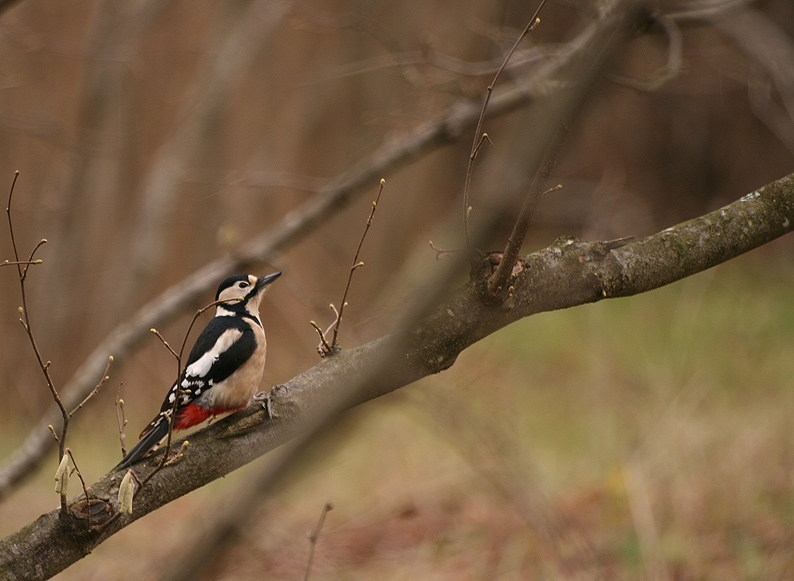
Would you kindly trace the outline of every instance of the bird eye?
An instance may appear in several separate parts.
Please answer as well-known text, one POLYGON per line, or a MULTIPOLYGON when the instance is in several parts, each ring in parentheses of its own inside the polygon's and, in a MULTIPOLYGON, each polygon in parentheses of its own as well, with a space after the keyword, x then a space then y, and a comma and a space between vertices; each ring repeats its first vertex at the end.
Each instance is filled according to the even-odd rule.
POLYGON ((245 288, 249 287, 249 283, 244 281, 240 281, 238 284, 238 287, 242 289, 245 288))

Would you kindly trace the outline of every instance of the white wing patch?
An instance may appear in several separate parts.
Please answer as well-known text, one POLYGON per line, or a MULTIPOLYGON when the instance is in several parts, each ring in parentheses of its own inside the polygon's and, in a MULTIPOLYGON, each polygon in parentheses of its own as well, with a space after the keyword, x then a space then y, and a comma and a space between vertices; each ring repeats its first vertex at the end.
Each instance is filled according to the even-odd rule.
POLYGON ((238 329, 228 329, 221 334, 212 348, 205 353, 198 359, 186 368, 186 376, 182 383, 183 388, 190 386, 190 378, 201 378, 205 377, 221 354, 229 349, 244 333, 238 329))

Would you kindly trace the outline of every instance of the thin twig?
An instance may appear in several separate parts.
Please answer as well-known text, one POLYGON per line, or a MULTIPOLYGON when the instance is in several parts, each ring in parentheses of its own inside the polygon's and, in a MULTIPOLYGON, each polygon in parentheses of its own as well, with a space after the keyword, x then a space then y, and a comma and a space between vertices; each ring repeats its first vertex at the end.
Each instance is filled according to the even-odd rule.
POLYGON ((13 261, 6 260, 1 263, 0 262, 0 266, 22 265, 26 265, 41 264, 44 262, 40 259, 35 260, 29 260, 18 261, 17 260, 13 261))
POLYGON ((104 373, 102 377, 95 387, 69 414, 70 418, 87 403, 92 397, 96 395, 104 383, 110 379, 109 374, 110 367, 114 360, 112 356, 110 356, 104 373))
POLYGON ((568 118, 566 122, 560 124, 559 129, 543 158, 540 168, 532 181, 504 250, 502 259, 488 282, 488 291, 492 297, 498 298, 503 291, 509 288, 508 283, 538 204, 541 197, 562 187, 561 185, 542 191, 555 165, 563 144, 566 139, 574 118, 578 113, 583 101, 578 106, 574 106, 568 113, 568 118))
MULTIPOLYGON (((40 247, 47 243, 47 239, 41 239, 36 245, 32 251, 27 261, 19 261, 20 265, 24 264, 24 268, 22 268, 22 277, 26 278, 29 269, 31 265, 40 264, 44 261, 38 260, 33 261, 33 257, 40 247)), ((10 201, 9 206, 10 208, 10 201)))
POLYGON ((500 262, 488 283, 488 289, 491 296, 498 297, 503 290, 509 287, 507 283, 512 275, 515 263, 526 236, 530 223, 541 197, 551 192, 559 190, 562 186, 558 185, 539 193, 539 188, 543 186, 555 164, 564 136, 558 140, 558 144, 552 148, 552 153, 543 165, 535 178, 525 199, 508 240, 500 262))
POLYGON ((124 401, 120 396, 123 382, 120 382, 117 392, 115 410, 116 408, 116 416, 119 433, 119 437, 122 455, 122 457, 125 457, 127 453, 126 448, 126 441, 125 428, 127 424, 124 407, 124 401))
POLYGON ((358 244, 349 273, 339 310, 337 311, 333 304, 329 305, 335 314, 335 319, 324 333, 314 321, 309 321, 320 337, 320 343, 317 349, 322 358, 331 355, 339 350, 338 341, 338 335, 344 310, 347 305, 347 296, 351 285, 353 274, 357 269, 364 266, 364 263, 358 260, 364 241, 372 223, 377 207, 380 198, 385 186, 385 179, 381 178, 378 192, 374 201, 363 232, 358 244), (329 345, 327 337, 333 327, 333 335, 329 345))
POLYGON ((436 247, 432 240, 428 242, 430 246, 436 254, 436 260, 442 260, 448 258, 454 254, 454 253, 461 252, 465 249, 443 249, 436 247))
POLYGON ((155 327, 149 330, 153 334, 160 340, 163 345, 171 354, 179 362, 179 354, 175 352, 168 342, 166 340, 159 332, 155 327))
POLYGON ((363 262, 359 262, 358 258, 366 236, 369 230, 377 208, 378 203, 385 186, 385 179, 381 178, 376 199, 372 204, 372 207, 356 251, 351 265, 347 282, 340 306, 338 316, 334 327, 331 345, 332 351, 338 350, 338 343, 337 339, 340 325, 342 321, 344 309, 347 304, 346 300, 351 283, 354 271, 363 266, 363 262))
POLYGON ((19 176, 19 172, 18 170, 14 172, 14 177, 11 185, 7 203, 6 211, 13 252, 18 269, 20 277, 22 276, 20 261, 13 229, 11 214, 11 203, 16 183, 19 176))
POLYGON ((329 511, 333 509, 333 505, 329 502, 324 505, 318 521, 314 529, 309 537, 310 549, 304 581, 309 581, 315 550, 325 519, 329 511))
MULTIPOLYGON (((19 253, 13 226, 11 207, 15 186, 20 172, 16 171, 9 193, 6 210, 8 225, 17 269, 21 295, 22 305, 19 309, 20 315, 20 322, 25 330, 34 352, 35 356, 51 394, 61 414, 63 422, 60 437, 55 436, 59 447, 59 462, 63 459, 65 452, 66 435, 68 430, 69 416, 50 375, 49 370, 51 363, 50 361, 45 362, 36 342, 29 317, 25 284, 28 270, 36 252, 47 240, 43 238, 33 249, 27 261, 20 261, 19 253)), ((61 492, 61 513, 66 515, 67 509, 66 492, 61 492)), ((53 428, 52 433, 56 435, 53 428)))
MULTIPOLYGON (((94 388, 71 412, 67 412, 49 372, 51 361, 44 362, 33 333, 28 312, 25 283, 30 265, 41 264, 42 260, 34 260, 35 253, 48 241, 42 238, 34 247, 27 261, 20 261, 18 252, 11 213, 11 205, 15 184, 20 173, 15 171, 15 176, 10 190, 6 210, 9 228, 19 279, 22 302, 22 306, 19 310, 21 316, 20 321, 27 334, 51 394, 61 413, 63 422, 60 437, 52 426, 48 426, 59 447, 59 459, 62 460, 66 454, 70 457, 80 480, 88 502, 88 494, 85 482, 78 468, 71 450, 65 446, 69 420, 79 410, 98 392, 101 387, 109 378, 108 374, 113 358, 109 357, 105 372, 100 380, 94 388)), ((60 494, 61 513, 66 515, 67 509, 66 491, 64 486, 60 494)), ((89 510, 88 523, 90 529, 90 512, 89 510)))
POLYGON ((66 448, 65 451, 70 458, 74 467, 74 472, 78 475, 85 497, 87 503, 89 508, 86 512, 87 518, 87 524, 89 530, 91 528, 90 503, 90 497, 88 491, 87 486, 83 477, 76 463, 76 461, 72 452, 70 448, 66 448))
POLYGON ((507 54, 489 86, 487 87, 485 99, 477 122, 471 151, 467 167, 463 196, 464 208, 464 230, 466 247, 470 249, 469 220, 469 214, 471 210, 469 202, 474 160, 475 160, 483 140, 488 139, 487 134, 481 132, 487 108, 497 81, 521 42, 540 22, 539 14, 547 0, 542 0, 532 17, 507 54))
POLYGON ((330 331, 330 327, 325 333, 322 330, 313 319, 310 324, 316 331, 320 339, 320 343, 317 348, 318 353, 322 356, 326 354, 331 352, 331 347, 328 343, 326 339, 326 334, 330 331))

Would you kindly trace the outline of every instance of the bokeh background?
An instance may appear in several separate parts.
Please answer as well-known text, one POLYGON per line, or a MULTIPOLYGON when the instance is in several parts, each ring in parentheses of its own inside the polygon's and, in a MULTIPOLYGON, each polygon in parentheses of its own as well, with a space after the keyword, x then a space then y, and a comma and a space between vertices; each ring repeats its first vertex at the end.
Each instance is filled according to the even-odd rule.
MULTIPOLYGON (((468 349, 452 369, 353 412, 301 462, 302 470, 289 487, 258 508, 262 518, 206 574, 211 579, 303 578, 309 551, 308 535, 327 500, 334 504, 318 544, 312 579, 794 579, 794 525, 794 262, 790 237, 708 272, 646 295, 537 316, 518 323, 468 349)), ((101 339, 144 304, 197 269, 266 231, 335 177, 366 161, 374 149, 438 117, 460 99, 480 100, 502 57, 536 8, 533 3, 486 1, 215 1, 52 2, 20 0, 0 13, 0 192, 20 170, 14 200, 15 230, 23 255, 41 238, 49 239, 29 277, 30 311, 39 344, 58 386, 65 383, 101 339)), ((718 207, 794 170, 794 5, 788 0, 659 3, 660 12, 680 17, 632 42, 595 90, 572 133, 551 180, 564 188, 542 200, 526 252, 565 234, 595 239, 648 234, 718 207), (665 65, 680 40, 680 65, 665 77, 665 65), (680 14, 697 6, 714 9, 698 19, 680 14)), ((437 267, 428 239, 447 249, 462 245, 462 223, 450 231, 448 216, 460 207, 472 132, 384 177, 388 180, 351 292, 340 343, 352 347, 387 332, 411 294, 411 284, 437 267)), ((373 187, 258 272, 285 270, 261 308, 271 347, 263 388, 284 381, 318 361, 310 320, 328 324, 378 186, 373 187)), ((252 468, 248 467, 129 526, 57 579, 159 579, 179 551, 203 533, 252 468)), ((113 367, 112 380, 74 422, 69 444, 89 482, 104 474, 120 457, 113 400, 122 381, 131 439, 157 410, 173 372, 173 361, 154 337, 113 367)), ((10 456, 51 402, 18 319, 20 299, 14 270, 0 270, 0 459, 10 456)), ((545 6, 541 25, 521 47, 525 64, 509 69, 501 82, 514 83, 594 20, 596 1, 558 0, 545 6)), ((472 220, 489 212, 488 176, 498 175, 511 148, 531 135, 520 110, 485 125, 495 147, 485 146, 476 167, 472 220)), ((42 469, 0 506, 0 534, 7 535, 57 505, 51 479, 57 463, 54 450, 42 469)), ((159 331, 178 344, 194 311, 159 331)), ((13 258, 6 226, 1 226, 0 259, 13 258)))

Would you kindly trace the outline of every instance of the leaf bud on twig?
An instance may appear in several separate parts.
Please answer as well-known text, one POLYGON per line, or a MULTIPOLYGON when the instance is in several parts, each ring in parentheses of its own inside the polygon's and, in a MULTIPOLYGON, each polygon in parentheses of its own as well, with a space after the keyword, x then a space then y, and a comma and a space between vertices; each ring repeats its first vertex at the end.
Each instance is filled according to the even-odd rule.
POLYGON ((119 486, 118 499, 121 514, 132 515, 133 501, 135 486, 132 475, 132 470, 128 470, 119 486))
POLYGON ((64 454, 55 475, 55 492, 62 496, 67 494, 70 473, 68 468, 69 460, 68 454, 64 454))

